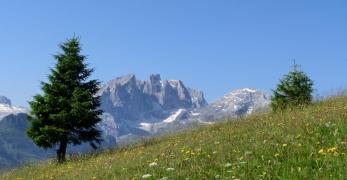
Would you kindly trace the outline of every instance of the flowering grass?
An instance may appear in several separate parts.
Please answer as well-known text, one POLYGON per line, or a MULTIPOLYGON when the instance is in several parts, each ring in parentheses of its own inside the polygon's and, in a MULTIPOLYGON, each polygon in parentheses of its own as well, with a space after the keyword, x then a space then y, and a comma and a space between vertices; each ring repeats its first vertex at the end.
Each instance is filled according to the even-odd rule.
POLYGON ((191 130, 148 140, 139 144, 119 149, 109 150, 98 154, 81 156, 70 160, 64 164, 59 165, 52 161, 46 161, 36 165, 23 167, 17 170, 13 170, 0 175, 0 179, 81 179, 85 180, 92 179, 218 179, 347 179, 347 97, 334 97, 310 106, 295 110, 289 110, 279 113, 265 113, 228 121, 209 126, 195 128, 191 130))

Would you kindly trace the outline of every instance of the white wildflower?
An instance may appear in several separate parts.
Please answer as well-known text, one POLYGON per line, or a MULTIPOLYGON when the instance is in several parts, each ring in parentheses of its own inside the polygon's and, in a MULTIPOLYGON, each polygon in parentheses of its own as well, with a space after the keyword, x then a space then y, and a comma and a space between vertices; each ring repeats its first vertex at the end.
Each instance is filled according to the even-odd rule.
POLYGON ((150 164, 149 163, 149 167, 154 167, 158 166, 158 163, 154 162, 150 164))
POLYGON ((232 166, 232 164, 231 163, 227 163, 227 165, 226 163, 224 167, 228 168, 232 166))
POLYGON ((150 174, 146 174, 142 176, 143 179, 147 179, 153 176, 150 174))
POLYGON ((245 156, 248 156, 253 154, 253 152, 251 151, 246 151, 245 154, 245 156))
POLYGON ((173 168, 167 168, 168 173, 169 172, 174 171, 176 170, 173 168))

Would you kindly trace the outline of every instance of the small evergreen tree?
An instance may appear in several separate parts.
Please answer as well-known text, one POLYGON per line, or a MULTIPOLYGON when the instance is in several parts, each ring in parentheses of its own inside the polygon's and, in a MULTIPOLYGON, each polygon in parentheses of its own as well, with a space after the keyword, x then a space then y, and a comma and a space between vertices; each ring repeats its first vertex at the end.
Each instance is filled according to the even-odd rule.
POLYGON ((97 123, 101 121, 99 115, 103 112, 97 109, 100 105, 100 97, 96 96, 98 89, 100 83, 96 80, 88 80, 94 70, 88 68, 85 62, 86 57, 80 54, 81 49, 79 39, 74 37, 61 44, 62 53, 54 56, 57 62, 54 69, 51 69, 51 75, 48 75, 49 83, 42 82, 43 95, 36 95, 30 104, 32 111, 28 117, 30 125, 26 132, 28 136, 32 139, 35 144, 44 149, 57 148, 57 158, 60 163, 65 161, 66 151, 68 144, 78 145, 84 143, 89 143, 93 148, 97 148, 97 144, 101 143, 101 132, 96 127, 97 123))
POLYGON ((312 99, 313 86, 313 82, 304 72, 299 70, 298 65, 297 65, 294 60, 294 69, 284 76, 284 78, 280 80, 280 82, 276 89, 276 90, 273 91, 273 96, 271 99, 271 107, 274 111, 278 110, 282 110, 288 107, 298 106, 307 104, 311 103, 312 99))

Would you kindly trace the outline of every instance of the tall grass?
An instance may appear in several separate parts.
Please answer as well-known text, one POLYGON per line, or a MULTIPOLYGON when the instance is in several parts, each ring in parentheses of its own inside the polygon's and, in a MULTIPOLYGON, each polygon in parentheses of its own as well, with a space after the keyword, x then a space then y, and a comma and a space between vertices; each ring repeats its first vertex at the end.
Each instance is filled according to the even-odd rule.
POLYGON ((250 116, 236 120, 232 120, 210 126, 201 127, 171 135, 152 139, 137 145, 114 150, 109 150, 102 153, 75 158, 62 165, 58 165, 52 161, 47 161, 37 165, 24 167, 20 169, 10 171, 2 175, 0 179, 110 179, 225 179, 347 179, 347 97, 334 97, 304 108, 276 113, 267 113, 250 116))

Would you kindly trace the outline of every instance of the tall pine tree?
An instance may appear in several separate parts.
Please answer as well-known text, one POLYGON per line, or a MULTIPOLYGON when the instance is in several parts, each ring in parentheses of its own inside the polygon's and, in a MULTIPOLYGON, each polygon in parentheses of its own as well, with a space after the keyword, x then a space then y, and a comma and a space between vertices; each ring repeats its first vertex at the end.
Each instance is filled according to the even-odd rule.
POLYGON ((294 62, 294 67, 292 71, 291 71, 281 79, 277 87, 273 92, 273 96, 271 99, 271 108, 275 111, 284 109, 288 107, 293 107, 307 104, 311 103, 312 99, 313 86, 313 82, 303 71, 299 70, 299 66, 294 62))
POLYGON ((88 68, 85 62, 86 56, 80 55, 81 49, 79 39, 74 37, 61 44, 60 46, 62 53, 55 55, 56 63, 55 68, 51 69, 51 73, 48 78, 50 83, 42 82, 43 95, 38 95, 34 96, 34 100, 29 103, 32 109, 31 113, 28 117, 30 125, 27 130, 27 134, 33 141, 38 146, 45 149, 57 148, 57 158, 60 163, 65 161, 66 151, 68 144, 78 145, 84 143, 89 143, 94 149, 102 141, 101 137, 101 133, 96 127, 97 123, 101 121, 99 115, 103 112, 97 108, 100 106, 100 98, 96 95, 100 83, 96 80, 89 80, 90 77, 94 70, 88 68))

